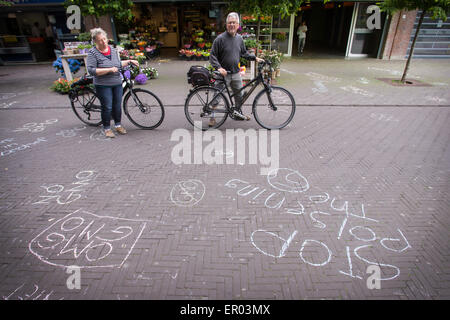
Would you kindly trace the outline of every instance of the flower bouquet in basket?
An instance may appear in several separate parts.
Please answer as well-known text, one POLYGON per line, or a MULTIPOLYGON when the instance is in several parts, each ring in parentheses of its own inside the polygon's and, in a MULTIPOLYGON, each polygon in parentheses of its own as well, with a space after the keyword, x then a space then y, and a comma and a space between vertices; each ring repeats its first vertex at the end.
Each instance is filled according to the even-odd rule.
POLYGON ((61 94, 66 94, 71 90, 70 85, 79 80, 79 78, 75 78, 74 80, 70 81, 67 80, 63 78, 59 78, 58 80, 54 81, 50 89, 61 94))

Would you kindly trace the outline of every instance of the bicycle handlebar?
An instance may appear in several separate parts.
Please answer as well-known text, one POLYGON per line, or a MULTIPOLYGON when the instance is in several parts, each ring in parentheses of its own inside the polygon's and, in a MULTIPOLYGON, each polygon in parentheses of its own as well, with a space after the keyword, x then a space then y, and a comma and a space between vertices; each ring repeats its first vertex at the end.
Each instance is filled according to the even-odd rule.
MULTIPOLYGON (((269 65, 270 67, 271 63, 271 62, 267 60, 262 60, 264 61, 257 63, 259 64, 258 66, 258 70, 261 71, 261 70, 265 65, 269 65)), ((215 75, 220 76, 224 78, 224 77, 218 70, 214 70, 213 73, 215 75)), ((232 74, 230 73, 232 72, 227 70, 227 74, 232 74)))

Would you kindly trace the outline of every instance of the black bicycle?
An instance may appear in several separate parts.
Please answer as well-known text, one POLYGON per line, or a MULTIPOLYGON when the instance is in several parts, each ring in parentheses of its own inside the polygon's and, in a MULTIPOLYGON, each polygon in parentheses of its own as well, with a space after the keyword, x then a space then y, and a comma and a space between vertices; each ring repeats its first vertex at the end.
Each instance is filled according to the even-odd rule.
POLYGON ((210 84, 196 87, 187 96, 184 107, 187 120, 194 126, 203 130, 220 127, 226 120, 229 115, 234 120, 241 120, 242 110, 234 105, 232 97, 243 92, 242 106, 260 83, 264 88, 255 96, 252 108, 252 112, 258 124, 264 128, 269 129, 281 129, 288 125, 294 116, 296 107, 295 101, 291 93, 284 88, 271 85, 271 74, 272 70, 269 62, 265 61, 258 64, 258 72, 257 77, 244 86, 237 92, 231 95, 224 77, 217 71, 213 71, 213 80, 223 82, 223 89, 218 89, 210 84), (265 66, 269 67, 267 71, 268 75, 264 80, 263 70, 265 66), (225 89, 229 99, 227 99, 224 93, 225 89), (250 87, 248 91, 243 91, 250 87))
MULTIPOLYGON (((163 121, 165 113, 163 105, 159 98, 153 93, 147 90, 138 88, 134 88, 134 81, 125 76, 125 72, 133 68, 138 68, 133 65, 132 67, 126 67, 121 69, 123 80, 122 84, 123 90, 123 97, 122 104, 124 112, 130 121, 139 128, 151 130, 157 128, 163 121)), ((99 126, 101 123, 101 103, 92 85, 92 78, 86 76, 71 85, 71 89, 69 93, 69 97, 73 111, 80 120, 86 124, 92 126, 99 126)))

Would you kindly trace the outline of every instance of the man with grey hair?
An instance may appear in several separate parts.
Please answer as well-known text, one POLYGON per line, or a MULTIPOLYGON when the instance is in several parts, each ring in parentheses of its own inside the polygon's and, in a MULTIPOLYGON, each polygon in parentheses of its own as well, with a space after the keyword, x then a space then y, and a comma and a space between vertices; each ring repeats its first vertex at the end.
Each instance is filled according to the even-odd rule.
MULTIPOLYGON (((235 11, 228 14, 226 21, 226 32, 222 33, 214 40, 211 51, 209 60, 212 66, 224 76, 227 86, 231 86, 233 93, 237 93, 243 86, 239 67, 240 58, 242 57, 248 60, 262 62, 263 59, 258 58, 253 54, 249 54, 246 49, 243 39, 237 32, 239 25, 239 16, 235 11)), ((234 115, 237 119, 246 120, 250 120, 250 117, 243 115, 241 110, 242 100, 242 94, 235 94, 235 100, 236 110, 234 111, 234 115)), ((215 126, 215 119, 211 117, 209 126, 215 126)), ((224 83, 220 83, 216 86, 222 87, 224 83)))

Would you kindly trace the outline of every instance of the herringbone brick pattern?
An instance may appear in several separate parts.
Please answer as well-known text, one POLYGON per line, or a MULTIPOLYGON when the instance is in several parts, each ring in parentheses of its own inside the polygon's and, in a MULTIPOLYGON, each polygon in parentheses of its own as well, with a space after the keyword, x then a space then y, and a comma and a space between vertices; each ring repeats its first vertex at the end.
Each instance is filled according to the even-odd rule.
MULTIPOLYGON (((0 142, 1 151, 16 149, 0 158, 1 181, 0 188, 0 294, 9 299, 367 299, 450 299, 450 233, 449 202, 450 160, 449 141, 450 109, 446 107, 303 107, 299 105, 291 126, 279 133, 280 168, 279 175, 287 185, 294 180, 285 178, 288 173, 300 174, 308 181, 309 189, 299 194, 275 188, 266 177, 259 174, 260 166, 246 163, 230 165, 174 164, 171 159, 172 149, 177 143, 169 140, 174 129, 185 128, 191 132, 181 108, 168 107, 164 124, 155 131, 137 130, 124 118, 129 134, 110 140, 101 139, 91 127, 82 128, 70 109, 36 110, 2 110, 0 120, 0 142), (205 190, 195 195, 197 203, 191 206, 175 205, 192 199, 176 187, 192 179, 201 180, 205 190), (69 290, 65 284, 69 275, 62 266, 81 265, 81 289, 69 290), (366 268, 372 264, 380 265, 382 281, 380 289, 368 289, 366 268), (59 119, 39 132, 13 131, 30 122, 43 123, 49 119, 59 119), (64 135, 60 131, 76 128, 75 135, 64 135), (43 139, 22 150, 18 147, 35 142, 39 137, 43 139)), ((223 128, 258 128, 254 120, 245 123, 228 120, 223 128)))

